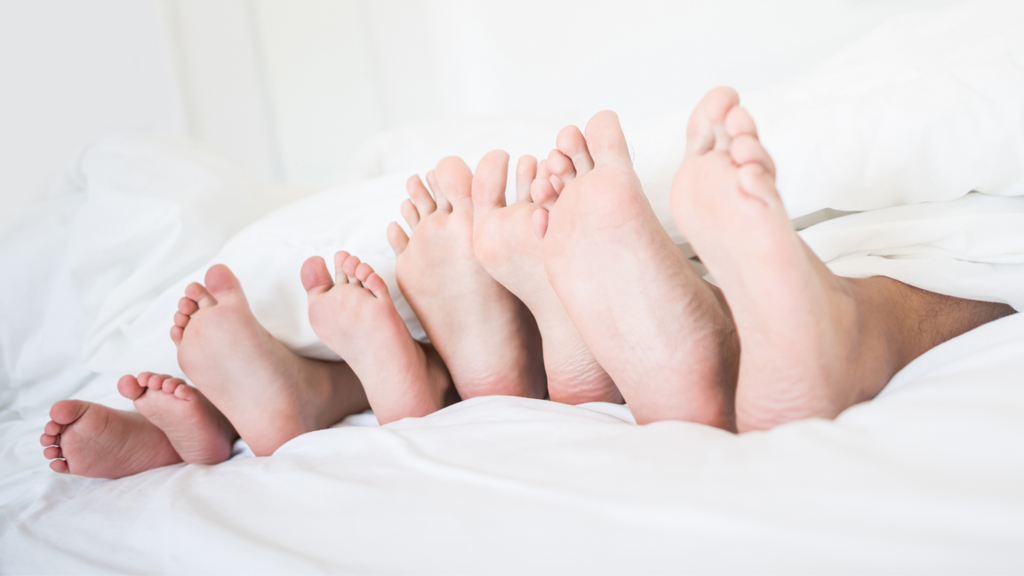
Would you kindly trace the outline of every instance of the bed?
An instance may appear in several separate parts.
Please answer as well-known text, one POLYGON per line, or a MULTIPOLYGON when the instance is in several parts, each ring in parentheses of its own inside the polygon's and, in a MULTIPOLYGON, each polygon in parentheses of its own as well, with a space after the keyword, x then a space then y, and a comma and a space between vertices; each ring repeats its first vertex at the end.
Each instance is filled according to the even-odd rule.
MULTIPOLYGON (((486 397, 458 403, 430 416, 379 426, 371 413, 357 414, 329 429, 294 438, 270 457, 255 458, 240 441, 231 460, 216 466, 174 465, 111 482, 51 473, 37 441, 51 402, 74 397, 130 409, 114 388, 119 375, 146 370, 180 374, 166 330, 181 290, 217 261, 238 273, 258 319, 290 348, 310 357, 338 359, 317 341, 308 324, 297 270, 306 257, 345 249, 363 257, 394 287, 394 263, 382 230, 396 216, 405 178, 454 150, 473 164, 497 140, 513 154, 545 154, 558 127, 497 119, 430 146, 398 132, 366 152, 382 172, 367 180, 318 191, 262 184, 211 148, 167 137, 128 135, 107 137, 84 150, 67 171, 64 193, 0 240, 0 323, 0 573, 1020 573, 1024 567, 1024 314, 1009 315, 934 348, 899 372, 879 397, 829 420, 810 419, 743 436, 680 421, 636 426, 626 406, 597 403, 575 406, 509 397, 486 397)), ((780 169, 780 190, 805 240, 835 272, 850 276, 884 274, 939 293, 1024 306, 1024 10, 1013 2, 963 5, 889 22, 808 75, 744 96, 780 169)), ((668 184, 681 156, 685 111, 675 116, 625 125, 644 187, 670 235, 687 249, 668 212, 668 184)), ((424 335, 400 295, 395 302, 414 335, 424 335)))

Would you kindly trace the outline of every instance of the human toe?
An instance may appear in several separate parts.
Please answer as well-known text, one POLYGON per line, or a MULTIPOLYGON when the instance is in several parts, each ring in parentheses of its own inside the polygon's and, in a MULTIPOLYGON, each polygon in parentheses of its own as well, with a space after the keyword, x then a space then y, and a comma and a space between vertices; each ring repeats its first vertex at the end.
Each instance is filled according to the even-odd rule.
POLYGON ((585 127, 587 147, 595 165, 610 164, 617 164, 631 166, 632 162, 629 151, 617 114, 609 110, 605 110, 594 115, 585 127))
POLYGON ((478 164, 476 172, 472 177, 472 194, 474 206, 479 209, 491 209, 505 206, 505 187, 509 157, 507 153, 501 150, 495 150, 485 155, 478 164))
POLYGON ((556 138, 556 143, 558 150, 571 160, 576 176, 582 176, 594 167, 594 162, 591 156, 584 136, 576 126, 567 126, 561 130, 556 138))
POLYGON ((334 286, 323 258, 319 256, 314 256, 309 258, 304 262, 300 271, 301 281, 308 297, 312 297, 323 293, 329 290, 334 286))
POLYGON ((536 158, 529 155, 521 156, 517 164, 516 178, 517 202, 528 202, 531 200, 530 193, 530 188, 533 181, 537 176, 538 168, 538 163, 536 158))
MULTIPOLYGON (((218 296, 242 294, 240 282, 227 266, 221 264, 217 264, 209 268, 205 277, 205 285, 211 295, 218 296)), ((198 302, 201 308, 203 302, 198 302)))
POLYGON ((43 453, 46 458, 51 459, 63 458, 62 449, 58 446, 49 446, 44 449, 43 453))
POLYGON ((461 158, 451 156, 441 160, 435 169, 434 174, 439 190, 454 209, 464 210, 472 209, 472 189, 473 175, 470 169, 461 158))
POLYGON ((130 375, 126 375, 121 377, 117 384, 117 389, 122 396, 130 400, 137 400, 146 391, 147 387, 142 386, 139 382, 137 377, 130 375))
POLYGON ((419 217, 425 217, 433 212, 437 209, 437 205, 430 193, 424 185, 422 181, 417 175, 413 175, 407 180, 406 185, 407 192, 418 213, 419 217))
POLYGON ((770 156, 757 138, 748 134, 742 134, 732 139, 729 150, 730 155, 734 163, 739 166, 750 163, 755 163, 761 165, 769 173, 773 176, 775 175, 775 166, 770 156))

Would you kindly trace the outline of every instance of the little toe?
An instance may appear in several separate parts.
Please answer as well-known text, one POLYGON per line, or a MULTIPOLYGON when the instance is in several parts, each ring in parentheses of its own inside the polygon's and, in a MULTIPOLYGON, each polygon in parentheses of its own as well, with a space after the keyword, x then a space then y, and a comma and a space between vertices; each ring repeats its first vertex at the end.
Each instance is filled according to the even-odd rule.
MULTIPOLYGON (((533 181, 537 177, 538 165, 536 158, 529 155, 521 156, 517 164, 516 178, 517 202, 527 202, 531 201, 530 188, 533 181)), ((476 203, 476 197, 473 202, 476 203)))
POLYGON ((143 387, 135 376, 129 375, 125 375, 117 382, 117 389, 122 396, 130 400, 136 400, 144 394, 147 388, 143 387))
POLYGON ((576 177, 582 176, 594 168, 594 162, 591 156, 584 136, 576 126, 567 126, 560 131, 556 139, 556 146, 562 153, 572 161, 574 168, 576 177))
POLYGON ((187 286, 185 292, 186 298, 194 301, 197 305, 198 309, 209 307, 217 304, 217 300, 213 296, 207 289, 206 287, 201 284, 193 282, 187 286))
POLYGON ((405 249, 409 242, 409 237, 397 222, 391 222, 387 229, 387 237, 389 245, 391 246, 396 256, 400 255, 405 249))
POLYGON ((446 197, 437 180, 434 169, 427 173, 426 177, 427 183, 433 195, 437 207, 436 211, 443 212, 449 212, 452 210, 452 206, 446 197))
POLYGON ((58 446, 49 446, 44 449, 43 453, 46 458, 51 459, 63 458, 62 449, 58 446))
POLYGON ((434 174, 437 182, 445 197, 455 210, 473 210, 472 191, 473 173, 462 159, 453 156, 442 159, 435 169, 434 174))
POLYGON ((608 164, 632 165, 630 153, 616 113, 609 110, 605 110, 594 115, 586 125, 586 144, 595 165, 608 164))
POLYGON ((742 134, 732 139, 729 150, 731 158, 735 164, 740 166, 750 163, 755 163, 761 165, 770 174, 774 177, 775 173, 775 167, 774 163, 764 147, 754 136, 747 134, 742 134))
POLYGON ((314 256, 307 259, 303 264, 301 268, 300 275, 302 284, 307 293, 307 298, 317 296, 331 289, 333 284, 324 259, 319 256, 314 256))
POLYGON ((414 231, 420 220, 419 212, 410 198, 403 201, 400 207, 400 213, 409 226, 414 231))
POLYGON ((407 191, 411 200, 414 204, 419 217, 425 217, 434 212, 437 208, 435 201, 418 176, 414 175, 409 178, 406 185, 407 191))
MULTIPOLYGON (((508 154, 500 150, 495 150, 485 155, 478 164, 476 173, 472 177, 472 201, 476 209, 487 210, 506 206, 505 197, 505 188, 509 158, 508 154)), ((521 183, 517 176, 517 186, 521 183)))
POLYGON ((199 308, 198 304, 193 300, 187 297, 182 297, 179 301, 177 311, 187 316, 190 316, 196 312, 199 308))
POLYGON ((576 175, 575 166, 570 158, 557 149, 553 149, 550 153, 547 159, 547 166, 552 175, 561 180, 563 184, 571 181, 576 175))
POLYGON ((53 471, 64 474, 68 472, 68 467, 66 461, 62 460, 54 460, 50 462, 49 466, 53 471))
POLYGON ((186 401, 190 401, 198 397, 198 390, 182 382, 173 390, 173 395, 178 399, 186 401))

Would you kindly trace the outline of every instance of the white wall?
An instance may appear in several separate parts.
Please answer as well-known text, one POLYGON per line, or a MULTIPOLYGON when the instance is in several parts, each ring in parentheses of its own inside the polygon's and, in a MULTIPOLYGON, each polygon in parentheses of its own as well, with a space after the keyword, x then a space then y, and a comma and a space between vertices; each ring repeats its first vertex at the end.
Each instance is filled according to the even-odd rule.
POLYGON ((144 131, 185 132, 184 120, 162 48, 159 18, 155 3, 132 0, 0 1, 0 201, 0 228, 9 223, 31 205, 48 196, 67 162, 78 149, 106 133, 121 131, 144 131))
POLYGON ((30 204, 45 197, 73 152, 103 134, 120 131, 161 131, 191 136, 215 146, 259 178, 322 185, 359 171, 351 165, 366 142, 387 129, 414 124, 514 115, 581 123, 597 110, 611 108, 630 121, 687 111, 710 86, 729 83, 746 92, 810 69, 887 18, 916 9, 942 7, 952 0, 723 0, 717 1, 529 0, 0 0, 0 228, 30 204))

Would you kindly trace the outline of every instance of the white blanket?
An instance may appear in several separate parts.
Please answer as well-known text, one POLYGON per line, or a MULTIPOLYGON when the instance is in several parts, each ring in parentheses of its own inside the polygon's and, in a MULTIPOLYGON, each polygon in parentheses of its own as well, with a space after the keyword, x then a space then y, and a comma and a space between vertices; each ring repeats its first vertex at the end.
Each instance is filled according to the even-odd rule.
MULTIPOLYGON (((41 456, 38 438, 49 403, 69 396, 129 407, 113 390, 118 375, 145 370, 179 373, 167 333, 176 300, 211 262, 227 262, 239 275, 259 320, 291 347, 307 355, 330 357, 309 329, 298 272, 305 257, 347 249, 370 261, 393 287, 393 261, 382 234, 404 194, 405 171, 344 188, 326 190, 279 209, 301 193, 261 186, 212 151, 167 139, 115 136, 89 148, 71 169, 67 193, 0 241, 0 297, 0 572, 702 572, 1018 572, 1024 569, 1024 383, 1024 319, 1012 315, 936 348, 900 372, 878 400, 850 409, 833 422, 809 420, 742 437, 683 422, 634 427, 627 408, 599 404, 577 407, 507 398, 478 398, 430 416, 381 427, 343 427, 298 437, 269 458, 238 457, 217 467, 173 466, 113 482, 54 475, 41 456)), ((849 275, 885 274, 938 292, 1024 305, 1024 138, 1021 60, 1024 22, 1020 5, 999 3, 957 8, 891 24, 810 77, 746 98, 780 169, 780 187, 794 217, 826 207, 866 211, 805 229, 804 238, 835 271, 849 275)), ((626 127, 643 183, 666 227, 682 242, 667 212, 668 184, 681 156, 684 115, 656 125, 626 127)), ((517 128, 514 148, 544 154, 517 128)), ((484 152, 469 146, 462 152, 471 162, 484 152)), ((402 300, 398 306, 414 330, 418 328, 402 300)), ((429 165, 425 156, 409 165, 416 172, 429 165)))

